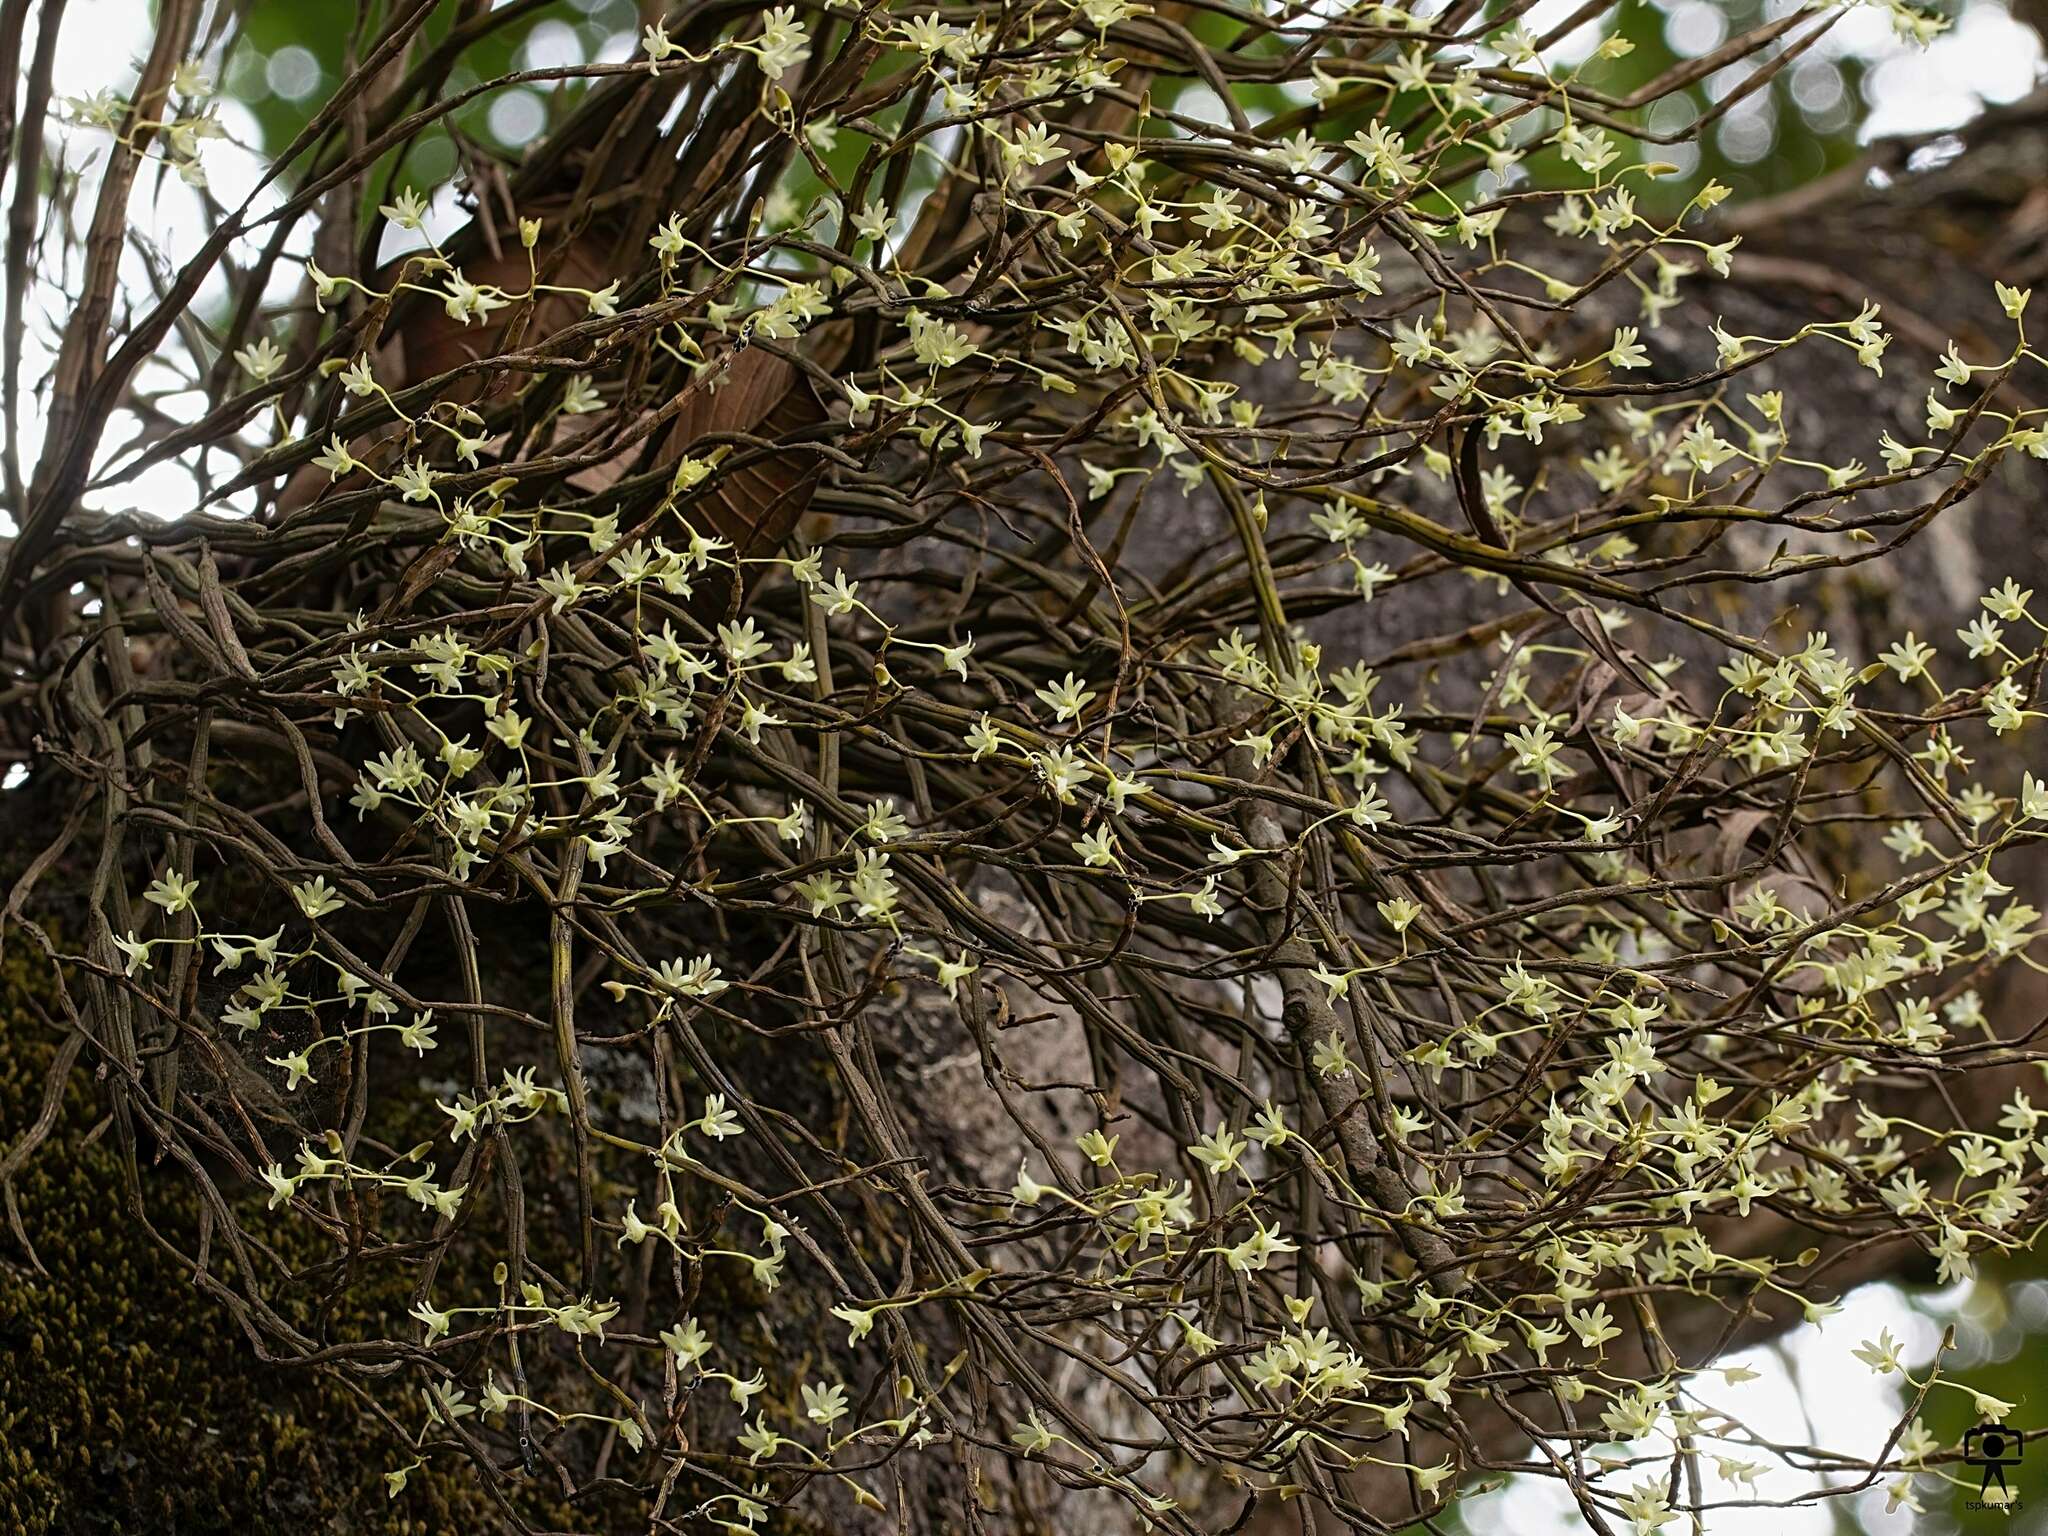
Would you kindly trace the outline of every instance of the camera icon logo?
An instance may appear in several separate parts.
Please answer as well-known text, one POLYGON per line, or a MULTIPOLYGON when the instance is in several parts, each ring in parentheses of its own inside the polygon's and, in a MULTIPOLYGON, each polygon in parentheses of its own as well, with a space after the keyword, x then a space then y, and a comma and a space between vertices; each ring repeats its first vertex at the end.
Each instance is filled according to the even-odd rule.
POLYGON ((2006 1477, 2006 1468, 2017 1468, 2021 1461, 2023 1446, 2022 1437, 2003 1424, 1982 1424, 1966 1431, 1961 1449, 1964 1463, 1980 1471, 1980 1496, 1989 1500, 1991 1482, 1996 1481, 2001 1496, 2009 1501, 2012 1496, 2006 1477))

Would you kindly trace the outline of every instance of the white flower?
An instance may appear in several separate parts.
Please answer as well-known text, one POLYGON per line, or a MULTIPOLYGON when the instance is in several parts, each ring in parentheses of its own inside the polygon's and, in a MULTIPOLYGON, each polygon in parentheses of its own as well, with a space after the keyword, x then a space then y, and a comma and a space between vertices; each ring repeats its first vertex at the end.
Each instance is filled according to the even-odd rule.
POLYGON ((1621 326, 1616 328, 1608 356, 1613 366, 1618 369, 1633 369, 1647 367, 1650 361, 1647 351, 1637 340, 1638 332, 1635 326, 1621 326))
POLYGON ((435 495, 434 486, 440 475, 422 460, 415 458, 405 462, 391 478, 391 486, 401 492, 402 499, 409 502, 424 501, 435 495))
POLYGON ((160 879, 151 883, 145 892, 145 899, 163 909, 167 915, 177 915, 189 909, 199 883, 194 879, 188 880, 174 870, 170 870, 160 879))
POLYGON ((328 471, 331 481, 355 468, 355 462, 338 435, 330 435, 328 447, 310 461, 313 467, 328 471))
POLYGON ((427 202, 414 189, 408 188, 400 192, 394 203, 380 206, 379 212, 385 217, 405 229, 416 230, 420 228, 422 220, 427 210, 427 202))
POLYGON ((848 1411, 845 1388, 840 1384, 820 1385, 803 1384, 800 1390, 807 1419, 828 1428, 848 1411))
POLYGON ((1011 1439, 1026 1455, 1042 1453, 1054 1443, 1054 1435, 1044 1424, 1034 1409, 1012 1432, 1011 1439))
POLYGON ((480 286, 469 282, 458 267, 447 275, 443 309, 449 317, 467 326, 472 319, 486 318, 491 311, 505 306, 508 301, 495 286, 480 286))
POLYGON ((431 1009, 415 1013, 412 1023, 399 1029, 400 1045, 414 1050, 421 1055, 434 1048, 436 1026, 432 1023, 433 1015, 431 1009))
POLYGON ((886 203, 877 199, 868 201, 852 222, 857 235, 872 241, 878 247, 885 246, 893 236, 897 219, 886 203))
POLYGON ((643 31, 641 41, 642 50, 648 57, 651 66, 657 64, 682 51, 668 35, 664 23, 656 22, 646 26, 643 31))
POLYGON ((1899 1352, 1902 1347, 1887 1328, 1882 1328, 1877 1340, 1867 1340, 1852 1352, 1856 1358, 1869 1366, 1874 1373, 1882 1375, 1903 1370, 1899 1352))
POLYGON ((2048 820, 2048 786, 2029 772, 2024 772, 2017 814, 2023 819, 2032 820, 2048 820))
POLYGON ((1086 687, 1071 671, 1060 682, 1035 689, 1035 696, 1054 712, 1055 721, 1063 723, 1078 716, 1097 695, 1086 687))
POLYGON ((287 360, 285 355, 267 335, 240 349, 234 354, 237 363, 258 385, 267 382, 281 370, 287 360))
POLYGON ((345 903, 337 893, 329 887, 323 876, 316 877, 293 888, 292 894, 301 911, 308 919, 316 920, 344 907, 345 903))
POLYGON ((1035 1206, 1049 1191, 1047 1187, 1040 1184, 1029 1174, 1028 1161, 1020 1162, 1019 1173, 1011 1192, 1012 1201, 1023 1206, 1035 1206))
POLYGON ((712 1094, 707 1096, 703 1116, 695 1123, 701 1131, 715 1140, 722 1141, 729 1137, 742 1134, 742 1127, 737 1113, 727 1108, 723 1094, 712 1094))
POLYGON ((751 49, 763 74, 771 81, 780 81, 784 74, 809 58, 810 48, 806 29, 797 19, 794 6, 771 7, 764 15, 761 35, 751 49))
POLYGON ((1219 1177, 1236 1169, 1243 1154, 1248 1148, 1248 1142, 1233 1135, 1227 1127, 1221 1127, 1196 1141, 1189 1149, 1190 1154, 1208 1170, 1212 1177, 1219 1177))
POLYGON ((676 1357, 679 1367, 694 1366, 709 1350, 712 1342, 702 1330, 693 1316, 686 1315, 676 1324, 660 1333, 659 1338, 676 1357))
POLYGON ((423 1346, 430 1347, 440 1338, 448 1333, 451 1319, 449 1313, 437 1309, 423 1300, 410 1309, 410 1315, 424 1324, 427 1330, 423 1342, 423 1346))

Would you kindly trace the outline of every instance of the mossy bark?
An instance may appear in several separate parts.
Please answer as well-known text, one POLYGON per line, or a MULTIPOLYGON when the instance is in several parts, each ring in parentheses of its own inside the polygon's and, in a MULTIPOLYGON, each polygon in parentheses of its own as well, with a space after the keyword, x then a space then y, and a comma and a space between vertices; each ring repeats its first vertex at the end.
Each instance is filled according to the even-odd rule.
MULTIPOLYGON (((14 1536, 109 1532, 194 1536, 214 1532, 422 1536, 450 1531, 490 1533, 512 1528, 456 1458, 415 1471, 397 1500, 387 1498, 382 1472, 411 1459, 340 1384, 318 1373, 267 1366, 170 1258, 130 1220, 123 1173, 79 1068, 73 1070, 52 1135, 14 1178, 13 1195, 33 1258, 13 1231, 0 1230, 0 1530, 14 1536)), ((30 998, 43 988, 25 946, 14 946, 0 970, 0 1147, 10 1146, 38 1114, 58 1039, 39 1022, 30 998)), ((182 1180, 153 1181, 149 1219, 175 1241, 196 1241, 196 1203, 182 1180)))

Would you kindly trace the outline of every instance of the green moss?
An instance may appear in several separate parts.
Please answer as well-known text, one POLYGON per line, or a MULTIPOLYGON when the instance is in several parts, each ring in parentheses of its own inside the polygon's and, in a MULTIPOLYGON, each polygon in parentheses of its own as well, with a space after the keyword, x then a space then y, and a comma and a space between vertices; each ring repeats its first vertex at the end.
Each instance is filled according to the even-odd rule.
MULTIPOLYGON (((125 1191, 112 1131, 90 1136, 99 1106, 82 1069, 73 1073, 60 1122, 14 1183, 22 1224, 47 1275, 36 1273, 12 1233, 0 1229, 0 1530, 12 1536, 67 1536, 71 1533, 360 1533, 364 1536, 422 1536, 454 1530, 488 1534, 508 1527, 467 1466, 445 1458, 415 1472, 398 1500, 387 1500, 381 1473, 411 1459, 339 1383, 316 1373, 263 1365, 217 1304, 125 1217, 125 1191)), ((28 978, 18 945, 0 977, 0 1145, 11 1145, 35 1116, 56 1043, 22 1004, 28 978)), ((150 1219, 175 1243, 194 1244, 195 1197, 181 1179, 148 1179, 150 1219)))

